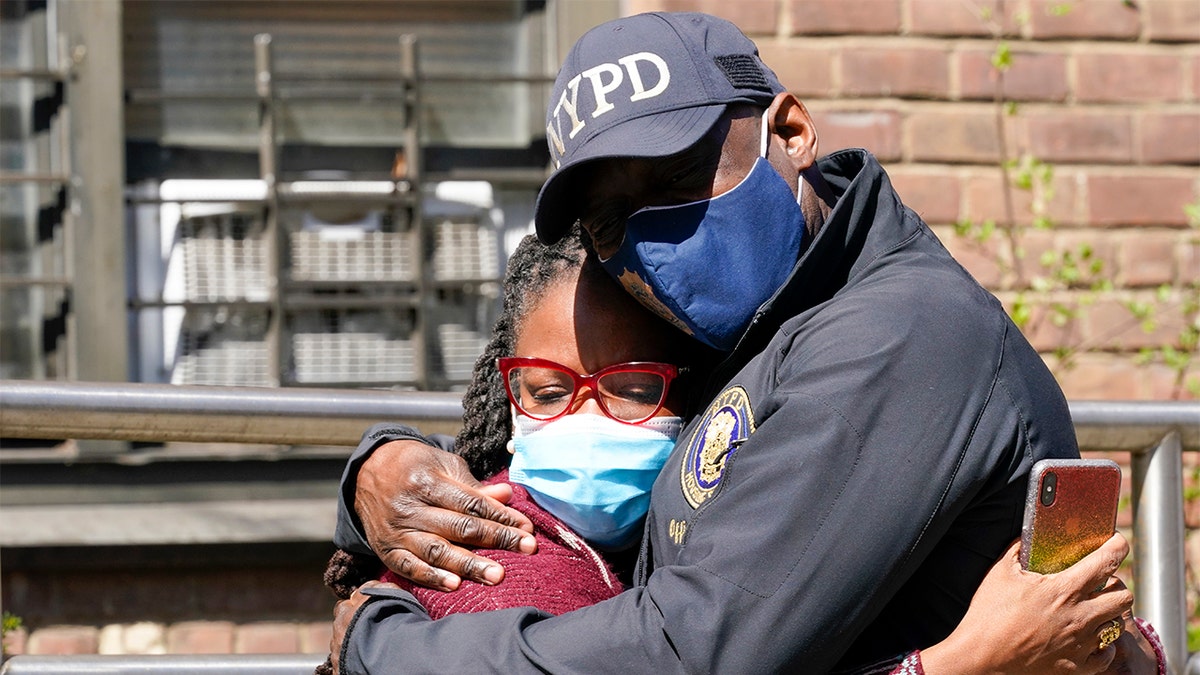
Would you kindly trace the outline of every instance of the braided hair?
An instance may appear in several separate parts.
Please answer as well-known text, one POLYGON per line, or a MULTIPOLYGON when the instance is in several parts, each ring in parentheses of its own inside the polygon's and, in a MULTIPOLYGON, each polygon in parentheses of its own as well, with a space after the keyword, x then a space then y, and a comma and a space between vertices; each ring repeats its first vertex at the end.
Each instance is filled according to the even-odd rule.
POLYGON ((507 467, 510 457, 505 446, 513 433, 510 408, 501 374, 497 367, 496 358, 514 354, 517 337, 527 316, 545 294, 546 290, 566 277, 569 272, 581 268, 581 274, 607 278, 598 264, 585 264, 586 254, 580 231, 577 226, 552 245, 543 244, 533 235, 525 236, 509 259, 505 276, 502 311, 493 328, 492 336, 476 363, 472 380, 463 397, 464 420, 455 442, 455 452, 464 458, 476 478, 488 477, 507 467))

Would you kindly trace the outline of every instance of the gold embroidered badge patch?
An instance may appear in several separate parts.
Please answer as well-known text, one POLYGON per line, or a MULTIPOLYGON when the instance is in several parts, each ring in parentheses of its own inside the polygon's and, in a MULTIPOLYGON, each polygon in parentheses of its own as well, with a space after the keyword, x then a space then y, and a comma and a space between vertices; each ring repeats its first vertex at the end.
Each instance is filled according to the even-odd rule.
POLYGON ((685 497, 692 508, 697 508, 712 495, 719 486, 728 460, 736 450, 755 430, 752 410, 747 392, 739 385, 726 390, 711 404, 688 442, 686 454, 681 469, 681 485, 685 497))

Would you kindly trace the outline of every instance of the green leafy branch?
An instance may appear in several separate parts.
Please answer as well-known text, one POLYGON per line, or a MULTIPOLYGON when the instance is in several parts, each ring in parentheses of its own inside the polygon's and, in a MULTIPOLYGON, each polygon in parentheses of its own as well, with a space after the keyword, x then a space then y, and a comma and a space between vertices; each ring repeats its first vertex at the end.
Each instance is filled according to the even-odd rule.
MULTIPOLYGON (((1153 299, 1119 299, 1102 260, 1091 243, 1081 243, 1072 248, 1046 251, 1032 264, 1027 264, 1025 244, 1031 231, 1050 231, 1056 227, 1048 209, 1055 196, 1053 166, 1027 152, 1011 158, 1005 120, 1019 113, 1018 104, 1005 95, 1004 78, 1013 66, 1015 56, 1011 40, 1031 22, 1028 10, 1014 11, 1006 24, 1005 0, 1000 0, 987 6, 971 3, 995 40, 990 60, 996 76, 993 94, 1005 216, 998 220, 961 220, 953 226, 956 237, 987 254, 1000 244, 995 260, 999 271, 1016 294, 1009 304, 1010 317, 1026 333, 1037 332, 1040 322, 1050 322, 1063 337, 1055 349, 1055 370, 1070 368, 1079 354, 1105 348, 1108 339, 1138 326, 1149 335, 1164 325, 1180 324, 1181 328, 1166 344, 1141 349, 1135 362, 1163 364, 1176 374, 1173 397, 1200 396, 1200 378, 1194 373, 1200 366, 1200 284, 1192 283, 1180 287, 1167 284, 1157 290, 1153 299), (1087 308, 1102 297, 1113 297, 1129 311, 1130 319, 1084 342, 1077 327, 1087 308), (1028 226, 1018 222, 1013 194, 1028 194, 1028 226)), ((1183 207, 1192 226, 1200 232, 1200 200, 1183 207)), ((1065 16, 1074 9, 1074 1, 1050 4, 1045 11, 1052 16, 1065 16)))
MULTIPOLYGON (((1200 281, 1193 281, 1178 289, 1164 284, 1158 288, 1154 302, 1130 303, 1125 306, 1140 321, 1143 331, 1150 333, 1158 329, 1163 312, 1169 311, 1180 324, 1172 343, 1141 349, 1138 358, 1139 363, 1161 363, 1173 371, 1175 375, 1173 396, 1180 399, 1185 392, 1200 399, 1200 376, 1193 371, 1200 363, 1200 281)), ((1195 202, 1185 205, 1183 209, 1193 234, 1191 244, 1200 244, 1200 198, 1195 202)))
POLYGON ((23 620, 18 616, 5 610, 0 617, 0 655, 7 654, 9 649, 7 642, 9 636, 23 628, 23 620))

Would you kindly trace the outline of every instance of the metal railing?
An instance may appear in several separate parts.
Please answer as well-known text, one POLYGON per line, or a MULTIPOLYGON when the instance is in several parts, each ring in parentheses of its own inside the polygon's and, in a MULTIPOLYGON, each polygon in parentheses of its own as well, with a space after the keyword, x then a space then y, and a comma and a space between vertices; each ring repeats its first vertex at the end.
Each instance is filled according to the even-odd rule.
POLYGON ((39 656, 17 656, 0 666, 0 675, 71 675, 75 674, 142 675, 312 675, 316 667, 326 659, 325 655, 264 655, 240 654, 236 655, 143 655, 133 656, 111 655, 39 656))
MULTIPOLYGON (((0 381, 0 437, 55 439, 71 438, 242 443, 355 445, 368 424, 381 421, 408 422, 424 429, 457 427, 462 413, 457 394, 356 390, 284 389, 14 381, 0 381)), ((1183 673, 1188 658, 1186 636, 1183 474, 1183 451, 1200 452, 1200 402, 1127 402, 1075 401, 1070 406, 1081 451, 1131 452, 1134 526, 1134 577, 1137 614, 1151 621, 1161 635, 1173 673, 1183 673)), ((1187 672, 1200 675, 1199 655, 1189 663, 1187 672)))
POLYGON ((429 431, 458 428, 462 416, 461 394, 303 388, 269 388, 127 383, 122 384, 1 380, 0 385, 0 437, 43 439, 96 439, 159 442, 241 443, 291 445, 356 445, 369 424, 381 421, 405 422, 429 431))

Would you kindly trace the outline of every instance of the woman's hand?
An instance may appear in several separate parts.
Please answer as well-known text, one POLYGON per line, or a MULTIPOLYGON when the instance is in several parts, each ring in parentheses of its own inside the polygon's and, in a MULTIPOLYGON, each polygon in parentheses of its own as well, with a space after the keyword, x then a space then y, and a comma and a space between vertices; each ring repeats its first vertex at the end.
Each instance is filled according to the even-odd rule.
POLYGON ((1018 559, 1019 543, 1014 543, 991 569, 976 592, 962 622, 946 640, 920 653, 924 671, 930 675, 949 673, 965 675, 969 673, 1084 674, 1105 672, 1113 662, 1119 648, 1114 643, 1101 647, 1101 632, 1116 619, 1123 620, 1132 607, 1132 594, 1120 580, 1112 577, 1129 551, 1129 545, 1122 535, 1116 534, 1100 548, 1066 570, 1046 576, 1021 569, 1018 559))
POLYGON ((457 589, 463 577, 485 584, 497 584, 503 577, 503 569, 498 563, 474 554, 458 545, 532 553, 537 549, 531 521, 521 513, 504 505, 511 497, 511 486, 504 484, 482 486, 472 477, 461 457, 415 441, 392 441, 377 447, 358 472, 354 507, 372 549, 387 567, 401 577, 427 587, 448 591, 457 589))
POLYGON ((330 646, 330 659, 333 669, 334 675, 340 675, 340 659, 342 647, 348 629, 361 605, 370 598, 361 592, 362 589, 374 587, 383 588, 400 588, 396 584, 377 581, 367 581, 354 591, 350 597, 336 603, 334 609, 334 616, 330 646))
POLYGON ((1123 618, 1124 624, 1124 630, 1114 645, 1116 652, 1116 656, 1108 669, 1102 672, 1106 675, 1158 675, 1158 656, 1149 642, 1135 623, 1131 613, 1127 613, 1123 618))

